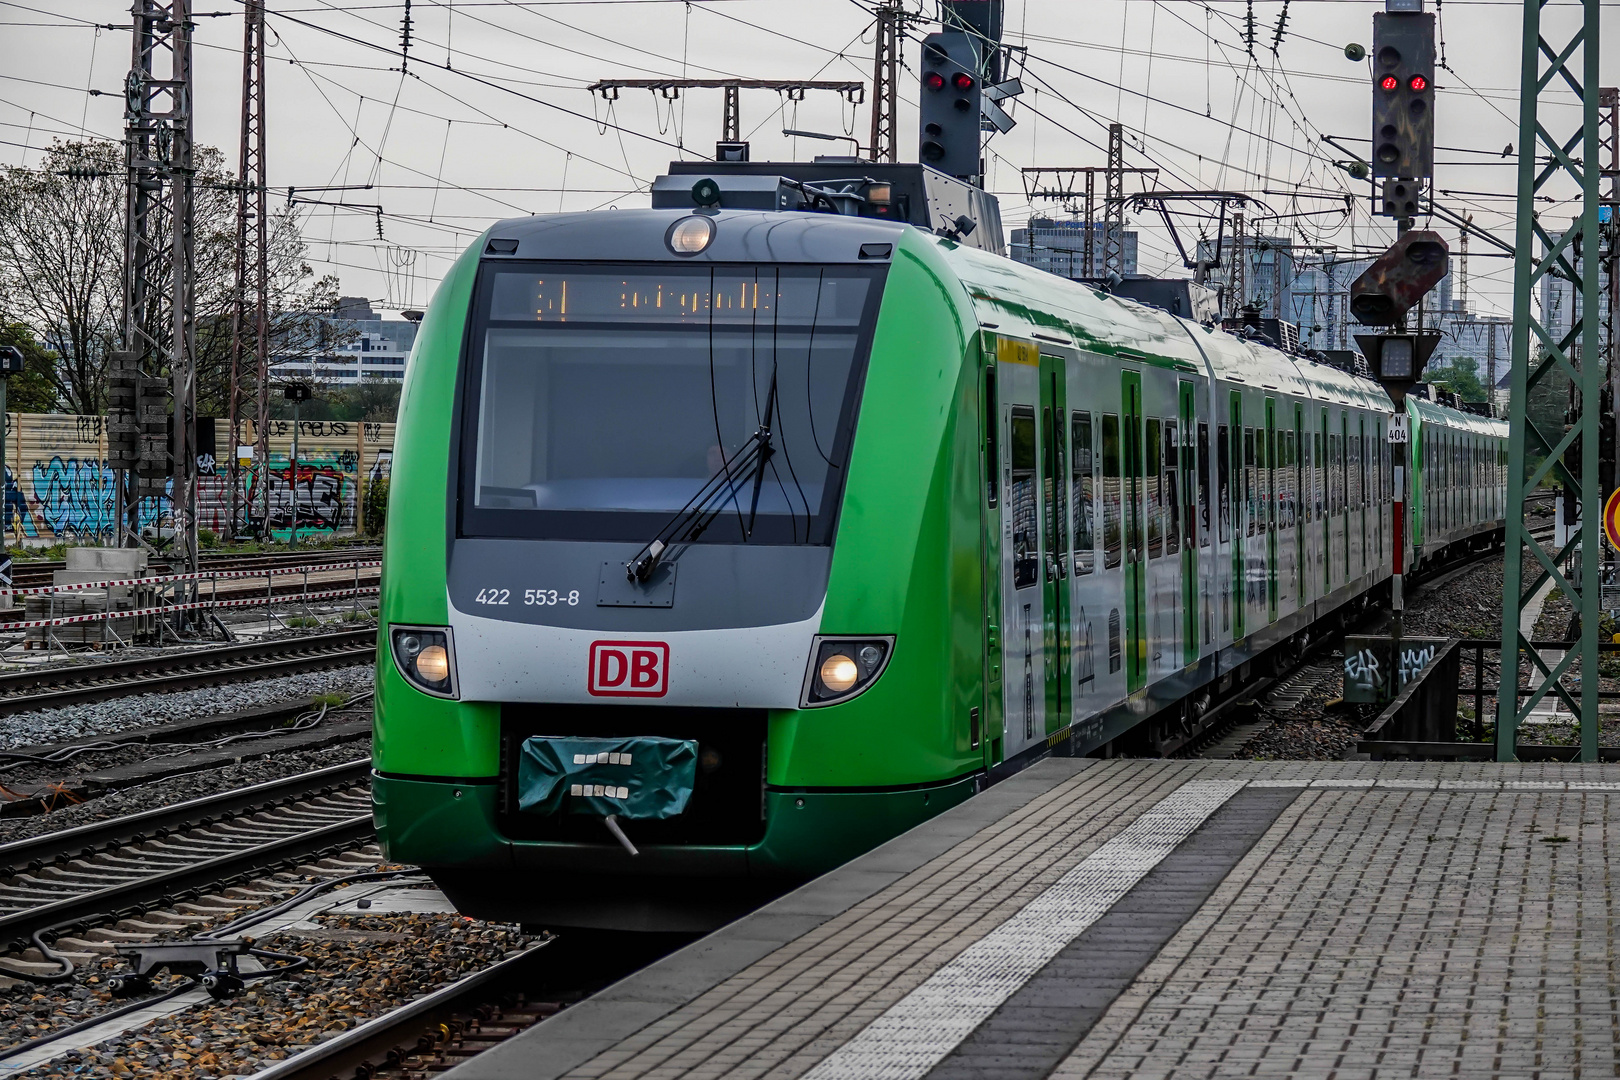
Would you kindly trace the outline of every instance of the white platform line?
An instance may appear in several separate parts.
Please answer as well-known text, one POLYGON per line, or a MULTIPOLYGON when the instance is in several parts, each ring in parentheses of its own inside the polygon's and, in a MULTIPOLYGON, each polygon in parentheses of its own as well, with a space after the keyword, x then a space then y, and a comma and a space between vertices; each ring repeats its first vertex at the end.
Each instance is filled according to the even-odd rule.
POLYGON ((1102 915, 1245 784, 1242 780, 1191 780, 1152 807, 989 934, 966 949, 805 1075, 807 1080, 915 1080, 925 1075, 1039 970, 1102 915))
POLYGON ((1581 791, 1600 793, 1620 791, 1620 782, 1585 781, 1437 780, 1418 780, 1346 778, 1342 779, 1286 780, 1256 779, 1248 781, 1248 787, 1260 788, 1385 790, 1390 791, 1482 792, 1511 792, 1523 793, 1581 791))

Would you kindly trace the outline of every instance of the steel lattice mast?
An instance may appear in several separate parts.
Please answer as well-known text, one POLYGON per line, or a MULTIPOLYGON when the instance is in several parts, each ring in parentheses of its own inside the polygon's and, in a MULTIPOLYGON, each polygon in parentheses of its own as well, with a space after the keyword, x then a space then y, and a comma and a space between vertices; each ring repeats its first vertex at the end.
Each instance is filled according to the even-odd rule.
POLYGON ((1510 431, 1501 671, 1496 738, 1497 760, 1514 760, 1518 726, 1548 693, 1556 694, 1580 720, 1582 761, 1598 760, 1600 560, 1602 539, 1599 467, 1599 403, 1603 380, 1599 357, 1599 41, 1600 0, 1581 0, 1581 24, 1564 42, 1548 42, 1542 17, 1547 0, 1525 0, 1523 22, 1517 212, 1511 364, 1510 431), (1581 624, 1578 646, 1550 665, 1519 630, 1521 614, 1548 578, 1568 596, 1581 624), (1551 475, 1580 492, 1581 526, 1561 551, 1549 552, 1529 533, 1524 518, 1524 496, 1551 475), (1578 413, 1564 431, 1543 432, 1528 415, 1528 396, 1533 387, 1560 368, 1578 389, 1578 413), (1548 273, 1567 278, 1580 289, 1580 311, 1565 336, 1558 338, 1536 317, 1536 287, 1548 273), (1557 238, 1544 223, 1535 197, 1554 179, 1573 181, 1579 193, 1579 217, 1557 238), (1562 111, 1540 109, 1543 91, 1556 82, 1570 87, 1582 102, 1581 123, 1567 139, 1555 134, 1562 111), (1523 656, 1531 661, 1529 684, 1522 692, 1517 683, 1523 656), (1578 700, 1567 681, 1577 660, 1580 672, 1578 700), (1546 253, 1535 258, 1538 244, 1546 253))
MULTIPOLYGON (((176 544, 186 564, 195 564, 194 415, 195 411, 193 115, 190 0, 137 0, 133 12, 132 64, 125 84, 127 193, 124 346, 135 383, 145 371, 167 367, 175 402, 171 497, 176 544)), ((142 414, 141 477, 131 485, 126 472, 119 485, 121 525, 127 499, 129 534, 139 535, 138 499, 162 492, 150 482, 171 449, 142 414)))
MULTIPOLYGON (((245 0, 239 170, 237 196, 237 234, 235 298, 228 410, 227 476, 229 489, 229 534, 236 536, 239 526, 239 513, 246 514, 246 504, 239 506, 240 472, 237 448, 242 445, 241 412, 244 363, 253 372, 257 401, 254 427, 260 464, 267 463, 268 357, 269 351, 268 300, 268 225, 265 132, 264 6, 262 0, 245 0)), ((261 473, 260 485, 267 483, 267 473, 261 473)))
POLYGON ((905 16, 900 0, 886 0, 875 10, 874 43, 874 58, 869 149, 872 161, 897 162, 898 77, 900 62, 900 44, 905 16))

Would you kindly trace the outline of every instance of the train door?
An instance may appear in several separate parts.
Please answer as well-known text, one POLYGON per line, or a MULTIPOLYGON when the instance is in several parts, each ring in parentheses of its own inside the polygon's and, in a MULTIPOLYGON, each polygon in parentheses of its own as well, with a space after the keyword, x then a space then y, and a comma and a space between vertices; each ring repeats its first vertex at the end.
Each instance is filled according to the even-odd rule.
POLYGON ((1265 402, 1264 467, 1263 471, 1264 501, 1263 517, 1266 533, 1266 566, 1268 623, 1275 623, 1278 617, 1278 532, 1282 523, 1280 519, 1277 481, 1279 476, 1277 455, 1278 445, 1274 398, 1266 397, 1265 402))
POLYGON ((983 609, 985 613, 984 646, 983 697, 978 715, 970 714, 969 737, 971 747, 980 750, 987 770, 999 762, 1003 745, 1004 711, 1002 674, 1004 613, 1002 598, 1006 584, 1002 571, 1003 458, 1002 415, 998 399, 997 367, 992 350, 985 366, 981 392, 980 413, 983 472, 983 609))
POLYGON ((1187 379, 1178 384, 1180 428, 1179 492, 1171 496, 1180 500, 1181 509, 1180 518, 1182 535, 1181 554, 1181 593, 1183 612, 1183 664, 1196 663, 1200 650, 1198 612, 1199 554, 1198 510, 1194 493, 1205 463, 1195 455, 1196 398, 1194 384, 1187 379))
POLYGON ((1063 729, 1071 720, 1071 648, 1069 526, 1068 495, 1069 481, 1064 360, 1043 354, 1040 358, 1041 423, 1040 427, 1041 465, 1044 636, 1044 693, 1046 734, 1063 729))
POLYGON ((1247 476, 1244 455, 1245 442, 1241 392, 1231 391, 1229 401, 1230 417, 1232 473, 1234 490, 1232 500, 1232 582, 1233 610, 1233 641, 1239 641, 1246 636, 1246 610, 1248 594, 1248 577, 1246 563, 1247 544, 1245 539, 1247 520, 1248 497, 1244 482, 1247 476))
POLYGON ((1043 585, 1042 514, 1039 421, 1041 394, 1039 357, 1033 343, 999 339, 997 370, 1005 464, 1002 469, 1000 498, 1002 555, 1001 560, 1001 647, 1004 759, 1045 735, 1046 589, 1043 585))
POLYGON ((1332 591, 1333 546, 1331 524, 1333 515, 1331 459, 1329 453, 1331 446, 1329 435, 1329 410, 1325 407, 1320 410, 1320 430, 1316 443, 1319 500, 1319 516, 1322 524, 1320 535, 1322 542, 1323 590, 1324 597, 1332 591))
POLYGON ((1145 495, 1141 374, 1126 370, 1121 375, 1125 513, 1124 560, 1127 674, 1127 692, 1134 692, 1145 686, 1147 657, 1145 600, 1147 561, 1144 534, 1143 500, 1145 495))
POLYGON ((1294 450, 1290 467, 1295 501, 1293 542, 1295 551, 1297 582, 1296 604, 1301 607, 1308 601, 1305 538, 1307 534, 1306 524, 1310 519, 1310 496, 1301 459, 1308 460, 1308 442, 1303 426, 1303 407, 1296 403, 1293 412, 1293 436, 1294 450))

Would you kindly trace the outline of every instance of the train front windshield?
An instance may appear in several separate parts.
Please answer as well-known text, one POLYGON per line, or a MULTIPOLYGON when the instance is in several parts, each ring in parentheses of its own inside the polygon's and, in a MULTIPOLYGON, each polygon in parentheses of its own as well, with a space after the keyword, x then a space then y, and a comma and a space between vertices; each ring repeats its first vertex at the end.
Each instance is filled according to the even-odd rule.
POLYGON ((770 455, 719 493, 717 513, 699 542, 828 543, 881 281, 879 269, 843 266, 595 266, 502 267, 484 275, 466 388, 460 514, 462 535, 589 540, 647 540, 749 445, 770 411, 770 455))

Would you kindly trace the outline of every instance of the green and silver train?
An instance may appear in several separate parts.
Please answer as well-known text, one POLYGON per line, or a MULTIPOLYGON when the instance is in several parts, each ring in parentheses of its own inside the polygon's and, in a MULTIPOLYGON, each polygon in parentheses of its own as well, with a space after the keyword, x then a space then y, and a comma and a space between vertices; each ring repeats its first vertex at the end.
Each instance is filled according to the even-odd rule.
MULTIPOLYGON (((426 314, 405 376, 393 469, 381 602, 373 782, 377 827, 389 858, 423 866, 465 913, 533 924, 699 929, 875 846, 1046 754, 1166 753, 1198 732, 1204 711, 1266 665, 1387 592, 1393 559, 1389 400, 1375 382, 1018 264, 911 225, 835 214, 647 209, 534 217, 496 224, 453 265, 426 314), (681 811, 643 820, 611 808, 658 777, 627 766, 623 785, 565 785, 541 811, 525 800, 524 764, 534 747, 594 740, 677 739, 696 751, 681 811)), ((1408 403, 1413 474, 1407 564, 1496 539, 1504 512, 1505 424, 1420 401, 1408 403)))

